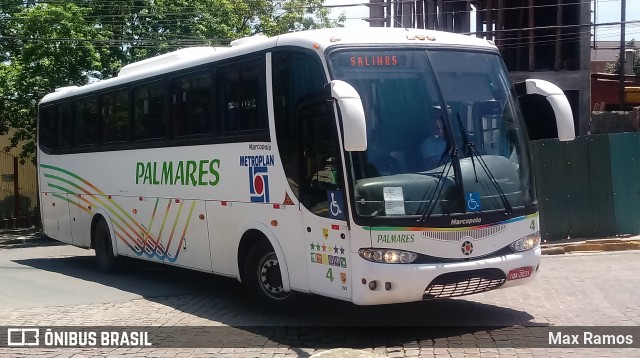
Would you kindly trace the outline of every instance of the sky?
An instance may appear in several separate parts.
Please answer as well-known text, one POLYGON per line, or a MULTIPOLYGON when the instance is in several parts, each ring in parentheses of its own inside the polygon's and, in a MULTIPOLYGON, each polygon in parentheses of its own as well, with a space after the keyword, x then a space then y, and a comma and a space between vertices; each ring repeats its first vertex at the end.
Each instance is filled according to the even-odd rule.
MULTIPOLYGON (((618 22, 621 18, 621 4, 620 0, 597 0, 596 6, 592 5, 592 15, 594 10, 596 18, 594 22, 597 23, 618 22)), ((620 25, 614 26, 603 26, 596 30, 596 40, 601 41, 619 41, 620 37, 620 25)), ((626 0, 626 21, 640 21, 640 0, 626 0)), ((640 40, 640 22, 636 23, 630 23, 626 25, 625 35, 625 40, 629 41, 633 39, 640 40)))
MULTIPOLYGON (((592 21, 598 23, 619 22, 621 18, 621 0, 592 0, 592 21), (594 10, 598 10, 595 13, 596 18, 594 20, 594 10)), ((345 23, 345 27, 368 27, 369 23, 363 20, 369 16, 369 8, 363 5, 351 7, 340 7, 332 9, 332 17, 337 18, 341 12, 344 12, 347 18, 345 23)), ((596 29, 596 39, 599 41, 619 41, 620 37, 620 25, 613 26, 601 26, 596 29)), ((640 21, 640 0, 626 0, 626 21, 640 21)), ((626 41, 633 39, 640 40, 640 22, 636 23, 631 23, 626 25, 626 41)), ((356 4, 368 2, 368 0, 325 0, 325 5, 335 5, 356 4)), ((473 20, 471 28, 475 27, 473 20)), ((474 19, 473 14, 470 18, 474 19)))

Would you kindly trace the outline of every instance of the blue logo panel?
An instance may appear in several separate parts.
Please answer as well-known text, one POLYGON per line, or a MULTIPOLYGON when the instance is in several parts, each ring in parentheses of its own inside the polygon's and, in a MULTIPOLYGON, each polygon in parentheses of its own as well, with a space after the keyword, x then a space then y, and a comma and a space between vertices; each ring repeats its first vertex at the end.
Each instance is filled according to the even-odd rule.
POLYGON ((468 212, 472 212, 481 211, 481 204, 480 197, 481 197, 479 192, 466 192, 465 195, 466 209, 468 212))
POLYGON ((328 190, 327 193, 329 217, 335 219, 345 220, 345 216, 344 211, 345 209, 343 192, 335 190, 328 190))

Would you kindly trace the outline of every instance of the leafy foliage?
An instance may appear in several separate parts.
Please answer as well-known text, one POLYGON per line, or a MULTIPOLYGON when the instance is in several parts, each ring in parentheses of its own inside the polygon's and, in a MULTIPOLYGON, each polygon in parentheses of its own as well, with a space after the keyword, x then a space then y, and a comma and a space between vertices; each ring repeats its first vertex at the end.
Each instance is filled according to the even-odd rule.
POLYGON ((0 1, 0 135, 12 131, 11 148, 22 144, 21 159, 34 159, 35 151, 37 104, 42 97, 60 87, 85 84, 92 80, 113 77, 126 64, 184 47, 224 45, 234 39, 257 33, 272 35, 299 30, 342 25, 345 16, 336 21, 329 20, 327 9, 322 7, 322 0, 74 0, 51 0, 46 2, 17 0, 0 1))
MULTIPOLYGON (((631 40, 626 44, 626 48, 630 49, 637 49, 634 56, 633 66, 633 70, 634 74, 640 76, 640 49, 637 48, 635 44, 635 40, 631 40)), ((609 73, 616 74, 620 74, 620 59, 618 54, 616 62, 607 63, 604 69, 604 72, 609 73)))

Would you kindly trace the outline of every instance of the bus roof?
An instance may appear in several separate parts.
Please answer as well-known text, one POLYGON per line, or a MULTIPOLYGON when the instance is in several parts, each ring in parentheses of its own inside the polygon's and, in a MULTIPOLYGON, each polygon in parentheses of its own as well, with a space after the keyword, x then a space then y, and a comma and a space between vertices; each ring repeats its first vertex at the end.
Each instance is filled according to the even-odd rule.
POLYGON ((263 50, 279 46, 295 46, 312 49, 322 52, 333 46, 342 45, 391 45, 418 46, 422 45, 466 47, 490 49, 496 50, 496 46, 486 40, 471 36, 452 33, 420 29, 384 28, 361 28, 357 29, 339 28, 331 28, 288 33, 272 37, 261 35, 248 37, 230 42, 231 47, 192 47, 182 49, 140 61, 124 66, 120 71, 117 77, 95 82, 81 87, 73 86, 59 88, 54 92, 47 95, 42 99, 41 104, 68 97, 92 92, 98 90, 102 90, 151 77, 159 74, 188 68, 249 53, 263 50))

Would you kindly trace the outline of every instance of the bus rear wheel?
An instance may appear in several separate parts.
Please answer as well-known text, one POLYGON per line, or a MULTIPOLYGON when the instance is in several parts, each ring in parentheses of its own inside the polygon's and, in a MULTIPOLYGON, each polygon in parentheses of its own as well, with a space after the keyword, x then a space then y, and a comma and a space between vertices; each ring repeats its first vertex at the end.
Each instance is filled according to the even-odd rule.
POLYGON ((289 304, 293 299, 293 292, 284 290, 280 265, 276 254, 273 248, 265 241, 261 241, 253 246, 250 250, 245 265, 245 277, 244 279, 247 289, 253 297, 262 303, 277 309, 284 308, 285 304, 289 304))
POLYGON ((101 271, 109 273, 115 271, 116 263, 116 258, 113 252, 113 248, 109 229, 107 224, 104 219, 100 219, 96 225, 94 233, 94 246, 96 257, 97 266, 101 271))

